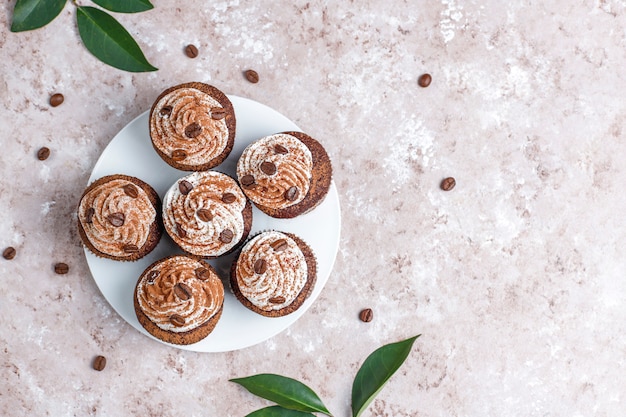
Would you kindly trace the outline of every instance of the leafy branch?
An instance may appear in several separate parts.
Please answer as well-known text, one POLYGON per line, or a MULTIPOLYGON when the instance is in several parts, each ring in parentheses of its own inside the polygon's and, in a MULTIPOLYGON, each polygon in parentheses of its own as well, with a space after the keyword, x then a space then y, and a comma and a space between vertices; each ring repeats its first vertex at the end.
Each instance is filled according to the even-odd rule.
MULTIPOLYGON (((316 393, 310 388, 297 380, 274 374, 260 374, 247 377, 229 380, 241 385, 253 394, 276 403, 277 405, 260 409, 249 414, 245 417, 315 417, 312 413, 317 412, 332 416, 316 393)), ((417 335, 406 340, 382 346, 368 356, 357 373, 353 382, 352 391, 352 417, 358 417, 365 410, 382 389, 389 379, 399 368, 407 358, 415 341, 421 335, 417 335)))
MULTIPOLYGON (((99 60, 109 65, 122 70, 132 72, 144 72, 158 70, 149 63, 137 43, 126 29, 111 15, 104 10, 121 13, 136 13, 149 10, 154 7, 149 0, 92 0, 99 8, 77 4, 75 0, 71 0, 76 8, 77 27, 82 41, 86 48, 99 60)), ((34 30, 42 27, 53 21, 61 12, 68 0, 17 0, 14 8, 11 28, 11 32, 20 32, 34 30)))

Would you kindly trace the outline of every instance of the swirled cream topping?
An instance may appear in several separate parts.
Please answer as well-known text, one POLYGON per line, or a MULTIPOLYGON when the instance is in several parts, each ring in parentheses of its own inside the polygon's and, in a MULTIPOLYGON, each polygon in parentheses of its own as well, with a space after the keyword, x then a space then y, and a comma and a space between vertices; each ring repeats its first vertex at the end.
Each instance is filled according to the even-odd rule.
POLYGON ((137 286, 136 295, 139 306, 146 316, 161 329, 177 333, 193 330, 207 321, 217 313, 223 305, 224 297, 224 288, 220 279, 209 269, 204 266, 201 262, 185 256, 175 256, 167 258, 146 270, 137 286))
POLYGON ((144 246, 150 233, 151 226, 156 220, 157 212, 145 191, 130 181, 123 179, 114 179, 99 185, 87 192, 80 201, 78 212, 78 217, 85 234, 94 248, 101 252, 117 257, 130 257, 144 246))
POLYGON ((243 248, 236 265, 236 274, 237 284, 242 295, 258 308, 266 311, 279 310, 291 304, 302 290, 306 283, 308 278, 306 261, 304 255, 294 240, 283 233, 273 231, 260 234, 248 242, 243 248))
POLYGON ((181 248, 190 253, 202 256, 219 256, 233 248, 243 238, 244 228, 243 210, 246 204, 246 197, 234 179, 224 174, 213 171, 195 172, 182 178, 172 185, 164 197, 163 208, 163 219, 165 227, 171 237, 181 248))
POLYGON ((282 133, 265 137, 249 145, 243 152, 238 162, 237 169, 238 178, 248 197, 255 203, 272 209, 281 209, 300 203, 305 197, 309 190, 313 164, 310 150, 298 139, 290 135, 282 133))
POLYGON ((187 165, 203 164, 221 155, 228 143, 229 133, 221 104, 211 96, 195 88, 179 88, 162 97, 155 105, 150 121, 150 134, 155 147, 174 160, 187 165))

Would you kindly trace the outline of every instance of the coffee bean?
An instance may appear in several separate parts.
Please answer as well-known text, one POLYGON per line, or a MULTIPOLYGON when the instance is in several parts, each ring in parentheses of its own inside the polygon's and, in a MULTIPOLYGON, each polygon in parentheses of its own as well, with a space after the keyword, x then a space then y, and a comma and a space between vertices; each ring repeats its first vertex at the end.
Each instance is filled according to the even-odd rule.
POLYGON ((113 213, 108 216, 107 217, 108 222, 115 227, 119 227, 123 225, 125 220, 125 216, 124 213, 118 212, 114 213, 113 213))
POLYGON ((254 176, 250 175, 245 175, 240 180, 242 185, 247 187, 248 186, 252 185, 255 183, 255 179, 254 176))
POLYGON ((212 220, 213 218, 213 216, 209 210, 205 209, 199 209, 196 213, 199 219, 204 222, 208 222, 212 220))
POLYGON ((159 114, 164 117, 170 115, 172 111, 173 110, 171 106, 165 106, 160 110, 159 114))
POLYGON ((199 52, 196 46, 192 44, 190 44, 186 46, 185 50, 185 54, 190 58, 195 58, 197 57, 199 52))
POLYGON ((286 154, 289 152, 287 148, 282 145, 278 144, 277 143, 274 147, 274 151, 278 154, 286 154))
POLYGON ((126 195, 132 198, 137 198, 138 196, 138 192, 137 187, 131 184, 128 184, 124 186, 123 189, 126 195))
POLYGON ((237 199, 237 198, 234 194, 230 193, 224 193, 222 197, 222 201, 227 204, 230 204, 236 201, 237 199))
POLYGON ((251 69, 244 71, 244 74, 247 80, 252 83, 258 83, 259 79, 259 76, 257 72, 251 69))
POLYGON ((189 182, 185 180, 183 180, 178 183, 178 187, 181 194, 186 195, 193 189, 193 185, 189 182))
POLYGON ((37 153, 37 158, 41 161, 43 161, 47 159, 50 155, 50 149, 46 147, 43 147, 39 149, 37 153))
POLYGON ((181 161, 187 158, 187 153, 185 150, 179 149, 177 149, 173 151, 171 155, 171 159, 174 161, 181 161))
POLYGON ((7 260, 11 260, 15 258, 16 254, 16 249, 12 247, 7 247, 3 252, 3 257, 7 260))
POLYGON ((86 213, 86 223, 88 224, 92 223, 93 219, 93 217, 95 214, 95 209, 93 208, 89 208, 86 213))
POLYGON ((127 244, 122 247, 122 248, 125 253, 138 253, 139 251, 139 247, 138 249, 137 245, 131 244, 127 244))
POLYGON ((192 296, 192 289, 184 283, 177 283, 174 287, 174 292, 178 298, 179 298, 184 301, 185 301, 189 300, 192 296))
POLYGON ((232 242, 234 235, 233 231, 229 229, 225 229, 220 233, 219 240, 224 243, 228 243, 232 242))
POLYGON ((449 191, 453 189, 455 187, 456 183, 455 179, 452 177, 448 177, 444 179, 443 179, 440 185, 440 188, 445 191, 449 191))
POLYGON ((281 304, 285 302, 286 301, 285 297, 281 296, 276 296, 278 297, 273 297, 269 299, 269 302, 275 304, 281 304))
POLYGON ((185 318, 177 314, 172 314, 174 315, 170 316, 170 322, 174 325, 178 327, 180 327, 184 325, 185 323, 185 318))
POLYGON ((202 267, 198 267, 200 268, 195 269, 195 273, 196 277, 197 278, 202 281, 207 281, 210 277, 210 273, 209 269, 202 267))
POLYGON ((202 131, 202 126, 200 126, 197 122, 193 122, 187 126, 186 127, 184 132, 187 137, 192 139, 200 135, 202 131))
POLYGON ((256 260, 253 267, 256 274, 262 274, 266 272, 267 268, 267 262, 263 259, 259 259, 257 260, 256 260))
POLYGON ((158 276, 159 275, 159 271, 155 270, 153 270, 147 274, 147 282, 149 283, 153 283, 158 276))
POLYGON ((49 102, 52 107, 56 107, 60 105, 64 102, 64 97, 63 95, 59 93, 55 93, 50 97, 50 101, 49 102))
POLYGON ((97 371, 102 371, 106 366, 106 359, 104 356, 100 355, 96 357, 93 362, 93 369, 95 369, 97 371))
POLYGON ((260 167, 261 171, 267 175, 274 175, 276 172, 276 167, 272 162, 264 161, 266 162, 261 163, 260 167))
POLYGON ((183 239, 187 237, 187 233, 183 227, 178 223, 176 223, 176 227, 178 236, 183 239))
POLYGON ((54 265, 54 270, 56 274, 67 274, 69 271, 69 266, 65 263, 59 262, 54 265))
POLYGON ((373 318, 373 312, 371 308, 365 308, 367 309, 363 309, 359 314, 359 317, 361 321, 366 322, 371 322, 373 318))
POLYGON ((224 118, 226 116, 226 112, 225 109, 217 107, 211 109, 211 118, 215 120, 219 120, 224 118))
POLYGON ((286 240, 284 239, 280 239, 275 241, 270 244, 271 248, 276 252, 279 252, 284 250, 288 248, 288 244, 286 240))
POLYGON ((418 85, 424 88, 428 87, 431 84, 432 78, 430 74, 424 73, 426 74, 422 74, 418 79, 418 85))
POLYGON ((292 186, 292 187, 285 191, 284 196, 287 201, 294 201, 298 198, 299 192, 298 188, 296 186, 292 186))

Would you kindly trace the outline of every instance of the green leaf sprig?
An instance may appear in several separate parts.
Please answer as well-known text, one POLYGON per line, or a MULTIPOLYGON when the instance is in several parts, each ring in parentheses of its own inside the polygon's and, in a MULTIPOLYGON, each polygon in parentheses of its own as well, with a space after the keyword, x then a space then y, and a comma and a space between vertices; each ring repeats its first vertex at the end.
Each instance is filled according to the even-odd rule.
MULTIPOLYGON (((112 16, 103 9, 113 12, 126 13, 136 13, 151 10, 153 6, 149 0, 91 0, 97 5, 103 8, 78 5, 75 0, 71 0, 77 10, 76 15, 78 31, 85 47, 97 58, 106 64, 125 71, 134 72, 156 71, 158 69, 149 63, 138 44, 126 29, 112 16)), ((40 28, 48 24, 58 16, 65 6, 68 0, 17 0, 14 8, 11 31, 16 32, 28 31, 40 28)))
MULTIPOLYGON (((253 394, 276 403, 277 405, 260 409, 249 414, 245 417, 315 417, 312 413, 317 412, 332 416, 316 393, 306 385, 294 379, 274 374, 260 374, 247 377, 229 380, 241 385, 253 394)), ((381 390, 391 377, 406 360, 415 341, 420 335, 402 341, 385 345, 372 352, 366 359, 358 371, 353 382, 352 391, 352 417, 359 417, 381 390)))

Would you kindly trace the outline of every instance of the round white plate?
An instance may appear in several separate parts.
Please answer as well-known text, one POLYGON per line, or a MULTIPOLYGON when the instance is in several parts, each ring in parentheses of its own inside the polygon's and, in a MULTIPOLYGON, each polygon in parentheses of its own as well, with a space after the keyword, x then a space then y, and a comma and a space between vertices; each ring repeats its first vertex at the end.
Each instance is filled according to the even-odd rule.
MULTIPOLYGON (((316 254, 318 262, 318 274, 316 284, 311 295, 297 311, 281 318, 268 318, 257 314, 242 306, 230 291, 228 277, 233 255, 209 261, 215 268, 225 284, 225 298, 222 317, 212 333, 200 342, 190 345, 169 345, 182 349, 200 352, 221 352, 241 349, 261 342, 283 331, 305 313, 319 295, 329 277, 338 250, 340 230, 340 209, 337 191, 333 181, 324 201, 311 212, 293 219, 274 219, 254 208, 251 235, 258 231, 272 229, 295 233, 307 242, 316 254)), ((124 174, 137 177, 151 185, 162 198, 170 185, 189 173, 174 169, 165 163, 153 149, 148 130, 148 111, 132 121, 117 134, 103 152, 93 169, 89 183, 105 175, 124 174)), ((133 294, 136 281, 146 267, 155 261, 166 256, 182 252, 164 232, 161 241, 151 253, 136 262, 121 262, 99 258, 85 249, 88 264, 95 281, 103 295, 111 305, 124 319, 138 330, 153 339, 166 344, 150 335, 140 324, 136 317, 133 304, 133 294)), ((215 169, 236 178, 236 163, 244 148, 254 140, 270 134, 290 130, 301 131, 296 125, 284 116, 271 108, 252 100, 235 96, 229 96, 235 110, 237 125, 235 145, 229 157, 215 169)))

